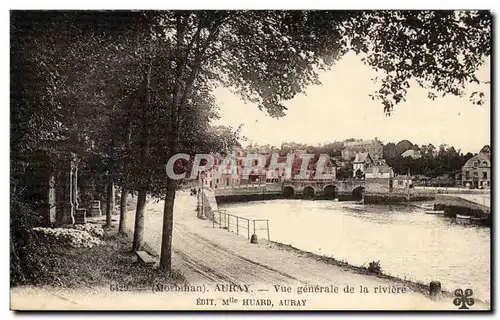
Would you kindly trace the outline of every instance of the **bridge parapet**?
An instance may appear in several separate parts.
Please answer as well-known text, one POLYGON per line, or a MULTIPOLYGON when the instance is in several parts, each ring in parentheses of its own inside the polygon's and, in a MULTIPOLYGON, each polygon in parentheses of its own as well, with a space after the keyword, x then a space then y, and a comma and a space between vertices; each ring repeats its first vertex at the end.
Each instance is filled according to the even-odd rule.
POLYGON ((340 193, 352 193, 354 189, 360 188, 360 187, 364 188, 365 184, 365 180, 353 179, 348 179, 344 180, 291 180, 283 182, 283 188, 288 186, 293 188, 295 192, 301 193, 305 188, 310 187, 314 189, 315 193, 322 192, 328 186, 332 186, 340 193))

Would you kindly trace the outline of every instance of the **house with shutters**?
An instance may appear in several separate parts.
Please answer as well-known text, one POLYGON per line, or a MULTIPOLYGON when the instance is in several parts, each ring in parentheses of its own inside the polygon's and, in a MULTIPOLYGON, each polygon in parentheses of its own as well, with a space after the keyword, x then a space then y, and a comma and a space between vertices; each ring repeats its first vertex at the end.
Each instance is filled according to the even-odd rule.
POLYGON ((472 188, 490 188, 491 184, 491 157, 489 153, 481 152, 474 156, 467 161, 462 168, 462 186, 472 188))

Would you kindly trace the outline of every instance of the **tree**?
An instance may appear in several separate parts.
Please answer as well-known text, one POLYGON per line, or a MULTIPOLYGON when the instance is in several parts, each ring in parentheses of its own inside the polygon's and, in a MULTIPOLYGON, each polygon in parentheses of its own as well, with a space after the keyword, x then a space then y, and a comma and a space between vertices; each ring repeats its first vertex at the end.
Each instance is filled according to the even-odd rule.
POLYGON ((355 173, 356 178, 359 179, 363 179, 365 175, 364 172, 359 169, 357 169, 355 173))
POLYGON ((337 168, 336 178, 341 180, 345 179, 349 179, 353 177, 353 171, 352 164, 348 164, 347 166, 337 168))
POLYGON ((383 146, 383 158, 386 159, 391 159, 395 158, 398 154, 397 153, 396 145, 394 143, 390 142, 383 146))
MULTIPOLYGON (((152 154, 147 160, 167 159, 181 150, 183 130, 191 130, 191 126, 183 120, 189 112, 193 97, 205 96, 196 94, 199 89, 209 93, 219 82, 230 88, 245 100, 253 103, 274 117, 283 116, 287 110, 283 102, 293 98, 311 84, 319 84, 317 70, 327 69, 348 51, 354 51, 362 56, 364 62, 383 74, 378 83, 381 87, 371 98, 380 100, 386 113, 390 113, 396 105, 404 99, 411 80, 429 90, 431 99, 438 94, 462 95, 466 82, 479 82, 474 72, 490 54, 491 13, 484 11, 476 12, 426 11, 176 11, 148 12, 128 12, 70 13, 72 24, 84 24, 110 37, 118 44, 129 35, 123 31, 124 26, 133 26, 145 33, 146 44, 139 47, 145 55, 135 72, 141 78, 148 65, 155 64, 151 76, 151 90, 142 91, 141 99, 150 99, 152 120, 161 124, 152 126, 149 137, 163 137, 157 141, 146 141, 151 145, 146 150, 162 153, 163 159, 152 154), (119 17, 119 24, 108 23, 110 16, 119 17)), ((155 188, 165 190, 165 203, 160 267, 170 271, 173 222, 173 209, 177 181, 167 178, 166 184, 157 181, 152 183, 155 188)), ((140 175, 149 179, 160 166, 161 160, 151 167, 143 163, 140 175)), ((130 171, 136 167, 134 161, 140 162, 142 155, 131 156, 130 171)), ((57 114, 51 113, 55 120, 47 120, 47 131, 57 120, 57 114)), ((53 87, 49 81, 45 88, 48 92, 53 87)), ((126 46, 122 51, 134 55, 126 46)), ((145 143, 143 134, 138 143, 145 143)))
POLYGON ((413 148, 413 144, 409 141, 407 140, 403 140, 399 142, 398 142, 395 147, 396 151, 396 155, 399 156, 406 151, 411 149, 413 148))
POLYGON ((436 153, 437 153, 436 151, 436 147, 432 144, 428 144, 427 147, 427 155, 430 157, 435 157, 436 153))
MULTIPOLYGON (((371 97, 381 101, 386 112, 390 113, 397 104, 404 100, 412 79, 422 87, 429 90, 428 97, 433 100, 440 95, 451 94, 457 96, 465 96, 464 86, 469 83, 481 83, 474 72, 484 63, 484 59, 490 55, 491 45, 491 29, 492 17, 490 11, 373 11, 363 13, 361 18, 350 20, 354 25, 354 36, 351 43, 355 46, 354 50, 367 53, 366 63, 385 74, 382 78, 377 80, 381 87, 371 97)), ((484 93, 473 92, 469 98, 479 105, 483 104, 484 93)))

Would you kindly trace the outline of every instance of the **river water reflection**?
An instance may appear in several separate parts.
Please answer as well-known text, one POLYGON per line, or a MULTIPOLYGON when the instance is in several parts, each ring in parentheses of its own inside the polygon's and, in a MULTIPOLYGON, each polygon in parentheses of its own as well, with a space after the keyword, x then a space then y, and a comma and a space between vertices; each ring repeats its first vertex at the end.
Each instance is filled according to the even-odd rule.
MULTIPOLYGON (((475 298, 490 302, 490 228, 461 223, 457 223, 455 219, 426 214, 424 209, 405 205, 365 205, 352 202, 314 201, 300 200, 273 200, 241 203, 223 204, 219 207, 235 215, 257 219, 269 219, 271 240, 292 245, 300 249, 346 261, 353 265, 366 265, 371 261, 379 261, 385 273, 404 278, 427 283, 433 280, 441 281, 443 288, 449 291, 459 288, 473 288, 475 298)), ((258 237, 267 237, 266 233, 261 231, 258 237)))

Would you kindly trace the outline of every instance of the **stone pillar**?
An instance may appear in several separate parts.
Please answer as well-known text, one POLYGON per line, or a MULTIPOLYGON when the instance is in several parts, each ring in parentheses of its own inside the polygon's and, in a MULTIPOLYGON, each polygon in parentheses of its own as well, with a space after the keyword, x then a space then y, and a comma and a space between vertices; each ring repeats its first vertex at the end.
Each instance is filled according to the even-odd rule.
POLYGON ((78 199, 78 169, 79 159, 75 159, 72 163, 72 187, 71 191, 72 197, 73 207, 74 205, 75 210, 79 208, 78 199))
POLYGON ((75 204, 75 181, 76 155, 72 153, 71 155, 62 157, 57 163, 56 192, 57 209, 56 214, 56 222, 58 225, 67 224, 74 224, 74 215, 76 207, 75 204))
POLYGON ((439 298, 441 294, 441 283, 438 281, 431 281, 429 287, 429 294, 432 299, 435 300, 439 298))
POLYGON ((49 204, 48 212, 49 210, 48 219, 48 225, 52 225, 56 223, 57 211, 57 202, 56 195, 55 178, 54 174, 50 174, 49 178, 48 187, 48 206, 49 204))

